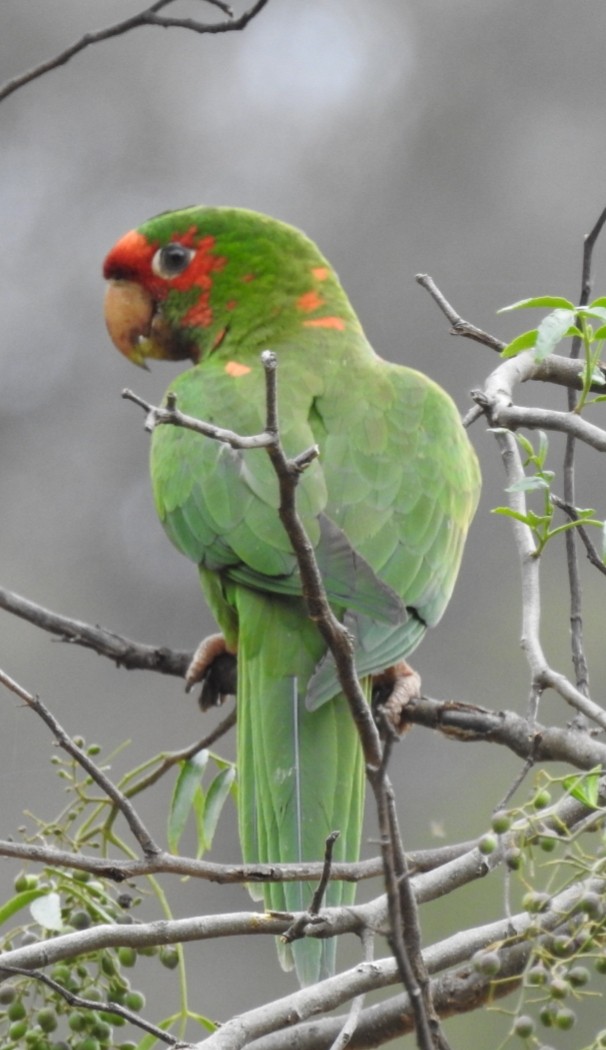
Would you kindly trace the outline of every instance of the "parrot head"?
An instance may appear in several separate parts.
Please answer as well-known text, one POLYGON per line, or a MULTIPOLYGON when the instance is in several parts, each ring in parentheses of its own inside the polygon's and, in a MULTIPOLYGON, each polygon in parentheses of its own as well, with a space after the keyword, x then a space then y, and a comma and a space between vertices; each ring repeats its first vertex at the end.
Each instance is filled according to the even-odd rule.
POLYGON ((107 329, 114 344, 131 361, 144 367, 147 358, 172 359, 199 359, 199 329, 208 327, 213 317, 210 301, 213 274, 225 265, 225 258, 216 252, 216 238, 203 230, 202 214, 206 209, 188 209, 181 212, 159 216, 138 229, 130 231, 118 241, 105 259, 103 273, 108 283, 104 307, 107 329))
POLYGON ((145 368, 147 358, 174 360, 190 359, 196 362, 217 349, 229 334, 231 342, 247 343, 251 349, 290 325, 304 326, 344 327, 344 321, 331 316, 330 300, 343 297, 336 276, 313 242, 293 227, 245 209, 195 207, 161 214, 123 236, 106 256, 103 272, 108 284, 105 301, 105 320, 112 341, 127 358, 145 368))

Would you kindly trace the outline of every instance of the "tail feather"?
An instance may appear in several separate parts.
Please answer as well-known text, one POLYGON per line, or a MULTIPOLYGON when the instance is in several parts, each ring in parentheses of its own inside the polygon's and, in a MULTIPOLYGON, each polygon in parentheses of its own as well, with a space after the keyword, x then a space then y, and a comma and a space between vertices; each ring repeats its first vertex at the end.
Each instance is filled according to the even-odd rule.
MULTIPOLYGON (((237 597, 239 622, 238 699, 239 824, 245 863, 322 861, 326 838, 334 830, 341 832, 333 851, 334 860, 357 860, 359 852, 364 799, 364 765, 357 732, 346 701, 341 694, 311 713, 306 706, 307 685, 323 652, 323 644, 314 624, 310 622, 300 600, 270 597, 239 587, 237 597)), ((310 984, 335 971, 335 941, 306 938, 278 947, 281 964, 291 969, 293 961, 301 984, 310 984)), ((299 882, 264 884, 263 899, 268 910, 299 911, 309 907, 314 885, 299 882)), ((326 894, 327 905, 353 902, 355 885, 331 881, 326 894)))

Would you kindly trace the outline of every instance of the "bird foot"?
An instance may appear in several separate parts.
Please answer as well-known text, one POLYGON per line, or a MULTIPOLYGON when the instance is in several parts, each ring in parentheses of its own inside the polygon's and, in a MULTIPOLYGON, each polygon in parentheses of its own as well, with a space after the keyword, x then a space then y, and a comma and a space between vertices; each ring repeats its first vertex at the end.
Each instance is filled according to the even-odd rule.
POLYGON ((222 634, 214 634, 202 640, 196 650, 185 675, 185 690, 189 693, 196 684, 202 683, 199 705, 203 711, 215 706, 220 706, 228 696, 236 694, 237 672, 237 658, 235 653, 229 649, 222 634))
POLYGON ((419 674, 403 660, 387 668, 379 674, 373 676, 372 683, 372 710, 379 714, 389 727, 399 735, 403 734, 408 728, 405 712, 406 706, 413 700, 421 697, 421 679, 419 674))

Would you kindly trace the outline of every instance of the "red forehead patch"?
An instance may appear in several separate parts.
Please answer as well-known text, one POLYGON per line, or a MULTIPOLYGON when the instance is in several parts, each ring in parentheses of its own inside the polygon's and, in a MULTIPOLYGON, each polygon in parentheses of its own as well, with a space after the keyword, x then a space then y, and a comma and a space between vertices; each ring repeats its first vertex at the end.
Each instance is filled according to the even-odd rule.
POLYGON ((108 254, 104 262, 103 272, 105 279, 135 277, 142 278, 149 272, 150 262, 157 246, 155 243, 150 243, 138 230, 131 230, 118 241, 108 254))

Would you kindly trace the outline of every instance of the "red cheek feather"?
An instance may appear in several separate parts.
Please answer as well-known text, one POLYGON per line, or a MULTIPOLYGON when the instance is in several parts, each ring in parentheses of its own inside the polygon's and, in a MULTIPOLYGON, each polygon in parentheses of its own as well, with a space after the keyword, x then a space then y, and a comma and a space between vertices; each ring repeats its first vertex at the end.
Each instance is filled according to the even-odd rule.
POLYGON ((163 301, 171 290, 186 292, 193 288, 198 288, 200 292, 198 301, 190 307, 182 319, 186 325, 207 327, 211 324, 213 316, 210 304, 210 294, 212 287, 212 274, 223 269, 227 262, 227 257, 214 254, 215 238, 207 234, 196 240, 198 233, 196 227, 191 227, 186 233, 173 237, 172 241, 196 250, 190 264, 184 272, 171 279, 166 279, 156 275, 152 269, 152 261, 158 247, 158 242, 149 242, 138 230, 132 230, 121 238, 108 255, 104 264, 104 275, 106 279, 136 281, 149 291, 156 301, 163 301))

